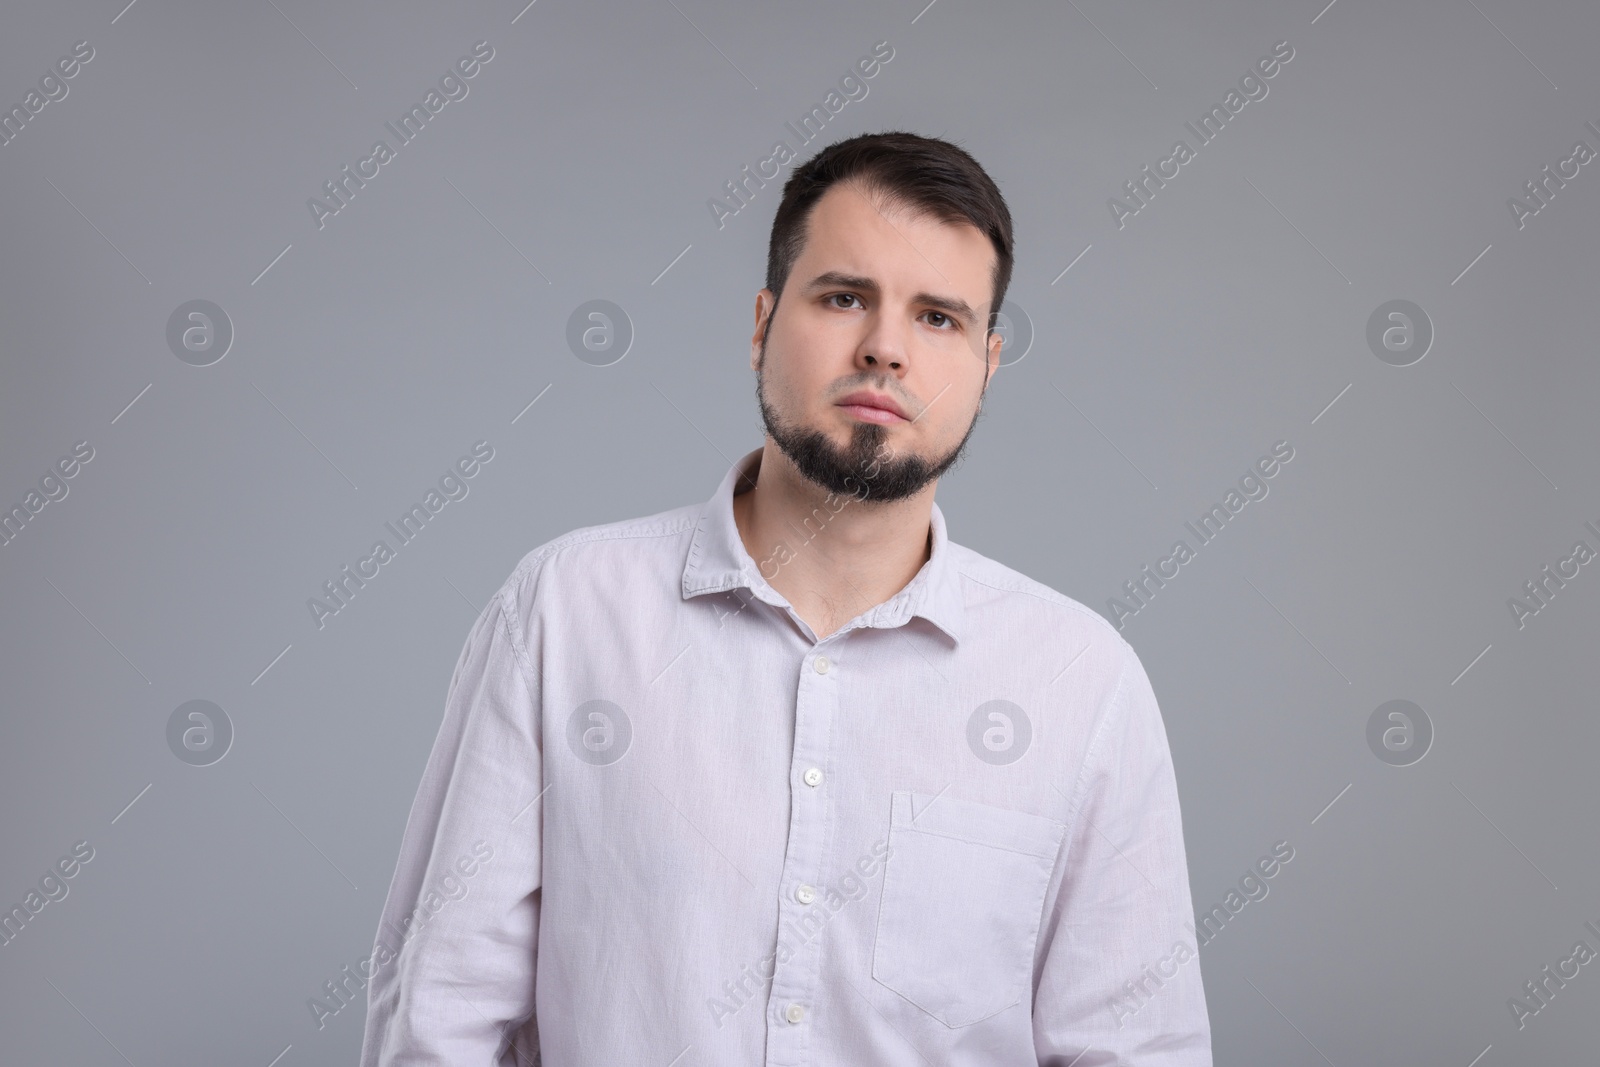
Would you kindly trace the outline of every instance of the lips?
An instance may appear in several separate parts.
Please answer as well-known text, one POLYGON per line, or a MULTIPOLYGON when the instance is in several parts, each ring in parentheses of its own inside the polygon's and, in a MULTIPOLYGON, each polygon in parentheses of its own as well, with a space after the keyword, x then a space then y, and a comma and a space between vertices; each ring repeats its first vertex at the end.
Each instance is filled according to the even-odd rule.
POLYGON ((858 391, 841 398, 837 406, 848 407, 860 407, 876 409, 887 412, 902 419, 910 418, 901 407, 890 397, 865 391, 858 391))

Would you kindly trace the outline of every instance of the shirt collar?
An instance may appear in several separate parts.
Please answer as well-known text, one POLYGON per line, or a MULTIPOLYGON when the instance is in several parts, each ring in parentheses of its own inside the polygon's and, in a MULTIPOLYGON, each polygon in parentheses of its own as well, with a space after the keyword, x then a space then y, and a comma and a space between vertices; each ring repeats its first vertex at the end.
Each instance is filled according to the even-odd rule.
MULTIPOLYGON (((742 587, 768 603, 785 607, 793 606, 769 584, 744 546, 733 517, 732 501, 736 488, 753 487, 760 465, 763 450, 757 447, 733 464, 701 511, 682 575, 682 598, 742 587)), ((914 616, 923 617, 959 644, 965 612, 959 574, 952 561, 952 547, 942 513, 936 502, 931 507, 930 526, 932 540, 930 557, 905 589, 865 614, 864 623, 875 627, 898 627, 914 616)))

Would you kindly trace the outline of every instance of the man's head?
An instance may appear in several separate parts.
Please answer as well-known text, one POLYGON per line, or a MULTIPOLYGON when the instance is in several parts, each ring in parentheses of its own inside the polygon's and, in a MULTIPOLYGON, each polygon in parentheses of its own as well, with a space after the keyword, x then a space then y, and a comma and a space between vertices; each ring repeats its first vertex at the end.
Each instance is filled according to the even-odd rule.
POLYGON ((1014 252, 1010 213, 995 183, 968 153, 948 142, 901 132, 862 135, 830 146, 793 171, 774 218, 765 287, 757 297, 752 359, 765 431, 807 479, 831 491, 881 501, 904 499, 920 491, 958 461, 976 423, 983 393, 998 362, 1002 337, 992 328, 1010 280, 1014 252), (841 403, 860 392, 899 408, 899 417, 841 403))

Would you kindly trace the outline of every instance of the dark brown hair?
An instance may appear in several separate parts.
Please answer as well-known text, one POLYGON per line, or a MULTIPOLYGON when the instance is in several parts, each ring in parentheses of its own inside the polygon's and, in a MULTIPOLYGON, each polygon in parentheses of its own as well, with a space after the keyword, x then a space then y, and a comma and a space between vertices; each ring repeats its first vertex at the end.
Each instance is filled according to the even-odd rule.
POLYGON ((809 218, 818 200, 834 183, 848 179, 859 182, 868 192, 884 195, 890 202, 946 223, 970 223, 987 236, 996 251, 989 328, 993 328, 1011 278, 1013 263, 1013 233, 1010 212, 996 184, 968 152, 949 142, 898 130, 873 134, 864 134, 829 145, 794 170, 788 179, 772 225, 765 285, 779 299, 790 273, 804 246, 809 218))

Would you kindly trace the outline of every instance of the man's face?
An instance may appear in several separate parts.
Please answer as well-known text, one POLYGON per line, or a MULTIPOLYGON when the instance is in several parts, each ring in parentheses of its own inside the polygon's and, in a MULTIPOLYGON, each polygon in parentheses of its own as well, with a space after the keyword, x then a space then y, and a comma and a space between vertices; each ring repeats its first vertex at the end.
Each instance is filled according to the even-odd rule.
POLYGON ((981 396, 999 360, 1001 335, 987 333, 996 250, 977 227, 912 216, 902 207, 885 203, 846 180, 831 187, 816 204, 809 219, 805 248, 793 266, 774 314, 775 295, 765 288, 758 294, 751 364, 758 374, 757 393, 766 432, 807 479, 832 492, 886 502, 915 494, 957 462, 975 425, 981 396), (900 415, 841 403, 861 392, 898 407, 900 415))

